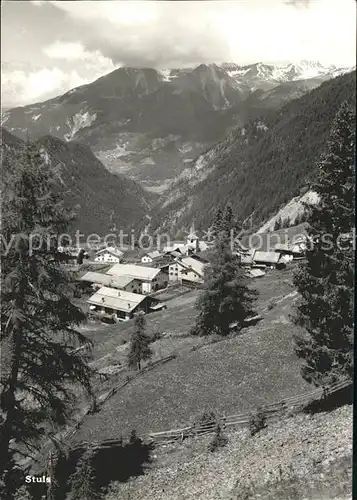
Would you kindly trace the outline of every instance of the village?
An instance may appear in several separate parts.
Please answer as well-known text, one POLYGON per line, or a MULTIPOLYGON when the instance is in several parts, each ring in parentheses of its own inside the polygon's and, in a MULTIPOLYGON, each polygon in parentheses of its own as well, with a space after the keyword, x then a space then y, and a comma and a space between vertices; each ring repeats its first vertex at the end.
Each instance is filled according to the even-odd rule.
MULTIPOLYGON (((205 269, 210 266, 209 255, 214 243, 200 240, 193 222, 185 241, 174 241, 169 245, 150 251, 141 250, 130 252, 113 245, 99 245, 90 250, 85 247, 66 249, 72 259, 78 262, 74 267, 69 259, 69 264, 76 273, 77 287, 82 298, 87 299, 82 304, 90 320, 108 323, 116 323, 130 320, 140 311, 149 314, 167 308, 167 303, 161 299, 165 290, 174 289, 179 293, 183 289, 199 289, 203 287, 205 269)), ((246 276, 250 279, 261 278, 271 271, 284 269, 292 260, 302 260, 306 246, 306 236, 303 225, 297 235, 293 235, 284 243, 270 243, 265 234, 259 241, 258 248, 244 244, 240 241, 236 242, 233 253, 240 265, 246 269, 246 276)))

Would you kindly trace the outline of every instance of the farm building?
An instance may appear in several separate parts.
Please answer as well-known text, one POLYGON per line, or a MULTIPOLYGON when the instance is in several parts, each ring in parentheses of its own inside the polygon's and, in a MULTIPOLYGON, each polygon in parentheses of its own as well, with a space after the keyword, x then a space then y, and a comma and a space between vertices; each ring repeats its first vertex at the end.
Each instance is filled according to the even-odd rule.
POLYGON ((254 256, 256 251, 253 247, 253 249, 243 250, 239 250, 233 253, 239 260, 241 264, 245 266, 249 266, 253 264, 254 256))
POLYGON ((177 253, 182 256, 187 254, 187 249, 186 244, 182 242, 178 243, 173 242, 172 244, 168 245, 163 247, 163 253, 166 254, 172 254, 173 252, 177 253))
POLYGON ((282 256, 291 258, 288 260, 292 260, 295 257, 300 257, 305 253, 306 247, 306 242, 301 240, 296 243, 288 242, 290 243, 284 244, 277 244, 274 249, 276 253, 277 252, 281 253, 282 256))
POLYGON ((114 247, 106 247, 96 252, 95 260, 93 261, 98 262, 119 263, 122 259, 124 255, 124 253, 120 250, 114 247))
POLYGON ((164 254, 158 250, 157 250, 150 252, 143 255, 141 259, 141 262, 146 263, 151 263, 155 261, 160 260, 163 256, 164 254))
POLYGON ((117 322, 130 320, 139 309, 147 313, 167 307, 156 299, 155 299, 146 295, 132 293, 107 287, 102 287, 91 296, 87 302, 90 306, 90 310, 99 317, 110 318, 117 322))
POLYGON ((141 285, 140 293, 144 294, 148 294, 167 286, 168 281, 168 277, 166 273, 160 269, 132 264, 116 264, 107 271, 107 274, 115 277, 116 278, 125 276, 129 278, 137 280, 141 285))
POLYGON ((252 268, 254 269, 249 269, 246 274, 248 278, 260 278, 264 276, 266 274, 264 270, 257 268, 252 268))
POLYGON ((274 267, 278 264, 280 258, 280 254, 281 253, 277 252, 255 251, 253 259, 254 264, 264 265, 274 267))
POLYGON ((80 278, 80 281, 85 282, 91 283, 94 288, 99 288, 103 286, 119 289, 130 292, 135 293, 139 293, 141 290, 141 282, 135 279, 128 276, 119 276, 117 277, 106 274, 95 272, 88 272, 80 278))
POLYGON ((169 281, 179 281, 183 283, 202 283, 204 275, 204 269, 207 264, 200 261, 191 257, 186 257, 181 260, 177 259, 169 265, 169 281))

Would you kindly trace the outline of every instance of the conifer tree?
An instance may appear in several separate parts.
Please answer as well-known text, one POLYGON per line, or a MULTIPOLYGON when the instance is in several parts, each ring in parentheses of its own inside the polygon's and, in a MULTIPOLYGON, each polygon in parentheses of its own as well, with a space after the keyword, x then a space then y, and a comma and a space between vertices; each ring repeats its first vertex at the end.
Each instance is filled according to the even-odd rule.
POLYGON ((21 152, 5 150, 3 157, 2 229, 1 250, 2 254, 1 271, 1 345, 2 359, 1 382, 0 453, 0 476, 4 473, 12 456, 11 443, 22 444, 22 453, 27 449, 31 450, 34 442, 44 434, 46 427, 52 432, 57 425, 65 424, 75 400, 71 387, 78 382, 91 395, 90 370, 83 355, 73 347, 91 344, 75 327, 86 318, 84 314, 71 303, 71 284, 69 275, 59 266, 57 247, 57 235, 66 232, 71 217, 58 199, 53 183, 55 174, 42 158, 39 148, 29 142, 21 152))
POLYGON ((211 228, 214 234, 217 235, 221 230, 222 225, 222 221, 223 213, 221 207, 218 207, 215 211, 213 217, 212 225, 211 228))
POLYGON ((93 450, 90 449, 85 452, 79 460, 75 470, 70 479, 71 490, 69 496, 69 500, 99 500, 99 495, 95 487, 95 472, 92 466, 93 450))
POLYGON ((130 346, 130 350, 128 356, 128 363, 130 367, 135 367, 139 370, 141 370, 141 362, 148 359, 152 356, 152 352, 149 346, 150 342, 150 338, 146 335, 145 330, 145 325, 146 325, 144 313, 141 311, 135 315, 135 330, 132 336, 130 346))
POLYGON ((279 219, 276 219, 274 227, 274 231, 278 230, 282 228, 282 222, 281 218, 277 218, 279 219))
POLYGON ((223 211, 222 218, 221 230, 223 233, 223 237, 229 238, 231 234, 232 229, 236 228, 235 227, 235 219, 232 208, 228 203, 223 211))
POLYGON ((227 239, 223 237, 216 241, 215 249, 211 265, 205 270, 205 290, 202 296, 198 300, 197 306, 199 310, 199 314, 195 325, 191 332, 192 334, 202 336, 215 333, 224 336, 230 333, 232 324, 236 324, 235 329, 237 332, 241 329, 246 319, 254 314, 253 305, 256 296, 256 292, 248 288, 246 279, 244 269, 240 267, 230 250, 227 239))
POLYGON ((31 495, 29 491, 24 484, 21 487, 17 489, 14 495, 13 500, 34 500, 33 496, 31 495))
POLYGON ((313 188, 320 198, 319 204, 310 206, 308 233, 312 241, 306 253, 306 262, 300 266, 294 280, 301 299, 296 311, 295 322, 305 328, 306 333, 296 337, 296 352, 305 362, 302 372, 303 378, 316 385, 325 385, 346 377, 352 377, 353 365, 354 271, 353 233, 354 227, 355 128, 355 115, 344 102, 336 115, 329 140, 327 153, 322 156, 318 164, 317 182, 313 188), (346 239, 340 235, 348 235, 346 239))

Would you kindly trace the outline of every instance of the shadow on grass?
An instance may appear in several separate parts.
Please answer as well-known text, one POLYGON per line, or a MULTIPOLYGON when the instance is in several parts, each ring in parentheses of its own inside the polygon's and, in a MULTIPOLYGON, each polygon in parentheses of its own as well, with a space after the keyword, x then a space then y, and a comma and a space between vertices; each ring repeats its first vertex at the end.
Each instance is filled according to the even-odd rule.
MULTIPOLYGON (((144 444, 142 440, 138 438, 134 437, 128 444, 117 444, 98 449, 93 449, 93 457, 91 461, 91 465, 95 474, 94 487, 97 492, 102 494, 106 493, 109 485, 112 481, 125 482, 130 478, 144 474, 145 468, 152 462, 151 455, 153 449, 152 445, 144 444)), ((70 490, 70 476, 74 473, 79 460, 88 449, 83 446, 71 451, 67 456, 61 455, 57 462, 55 474, 57 485, 55 496, 56 500, 64 500, 67 496, 70 490)), ((37 485, 36 494, 39 494, 39 485, 37 485)), ((45 494, 45 486, 43 486, 43 494, 45 494)))
POLYGON ((331 411, 347 404, 353 404, 353 389, 352 385, 331 394, 327 394, 320 399, 311 401, 304 406, 303 412, 308 414, 312 414, 331 411))

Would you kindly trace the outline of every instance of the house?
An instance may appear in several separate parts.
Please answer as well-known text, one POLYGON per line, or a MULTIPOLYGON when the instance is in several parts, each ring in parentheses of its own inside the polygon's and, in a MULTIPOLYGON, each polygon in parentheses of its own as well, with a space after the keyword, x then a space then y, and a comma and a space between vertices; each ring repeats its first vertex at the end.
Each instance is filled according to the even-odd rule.
POLYGON ((187 281, 190 282, 194 282, 203 283, 204 275, 204 271, 208 264, 197 259, 190 257, 182 259, 181 263, 185 269, 181 273, 181 279, 183 283, 187 281))
POLYGON ((116 264, 107 271, 107 274, 115 277, 116 279, 125 276, 137 280, 141 285, 140 293, 144 294, 148 294, 167 286, 168 280, 168 275, 162 270, 157 268, 138 265, 130 264, 116 264))
POLYGON ((293 251, 292 247, 288 244, 278 244, 274 246, 274 251, 280 253, 280 257, 279 262, 289 263, 289 262, 293 260, 293 251))
POLYGON ((130 292, 135 293, 140 293, 141 289, 141 283, 140 281, 128 276, 121 276, 117 277, 106 274, 95 272, 88 272, 79 279, 79 281, 91 283, 93 288, 100 288, 103 286, 119 289, 130 292))
POLYGON ((298 238, 292 238, 288 243, 282 244, 277 244, 274 248, 275 252, 280 252, 285 258, 285 260, 291 260, 294 258, 303 256, 305 252, 307 247, 306 238, 302 237, 298 238), (289 259, 286 258, 289 257, 289 259))
POLYGON ((266 274, 264 270, 257 268, 252 268, 254 269, 249 269, 246 274, 247 277, 252 278, 258 278, 262 277, 266 274))
POLYGON ((176 242, 178 243, 173 242, 171 245, 164 246, 163 249, 163 253, 166 254, 172 254, 175 252, 182 256, 187 254, 187 249, 186 244, 181 242, 180 243, 176 242))
POLYGON ((118 263, 123 259, 124 253, 116 247, 112 247, 108 246, 96 252, 96 255, 94 259, 95 262, 99 262, 118 263))
POLYGON ((158 250, 157 250, 144 254, 142 258, 141 257, 141 262, 146 263, 151 263, 160 259, 164 256, 164 254, 158 250))
POLYGON ((308 238, 307 236, 302 234, 303 235, 297 235, 289 240, 289 244, 291 247, 293 255, 297 257, 301 257, 305 252, 307 248, 308 238))
POLYGON ((57 250, 60 254, 61 253, 64 261, 72 261, 77 260, 81 254, 82 258, 88 259, 89 255, 87 246, 83 245, 79 245, 77 246, 58 246, 57 250))
POLYGON ((239 260, 240 264, 244 266, 250 266, 253 264, 254 258, 256 251, 253 247, 252 249, 242 250, 237 250, 237 251, 233 253, 239 260))
POLYGON ((255 251, 253 259, 254 264, 270 266, 271 267, 276 267, 279 261, 280 257, 280 252, 264 251, 255 251))
POLYGON ((98 317, 109 318, 117 322, 130 320, 139 310, 149 313, 166 307, 165 304, 160 303, 158 300, 148 296, 115 289, 103 286, 89 298, 87 302, 89 305, 91 312, 96 314, 98 317))
POLYGON ((180 260, 178 259, 173 262, 169 264, 169 281, 179 281, 183 283, 203 283, 204 274, 204 270, 207 264, 200 261, 191 257, 187 257, 180 260))

